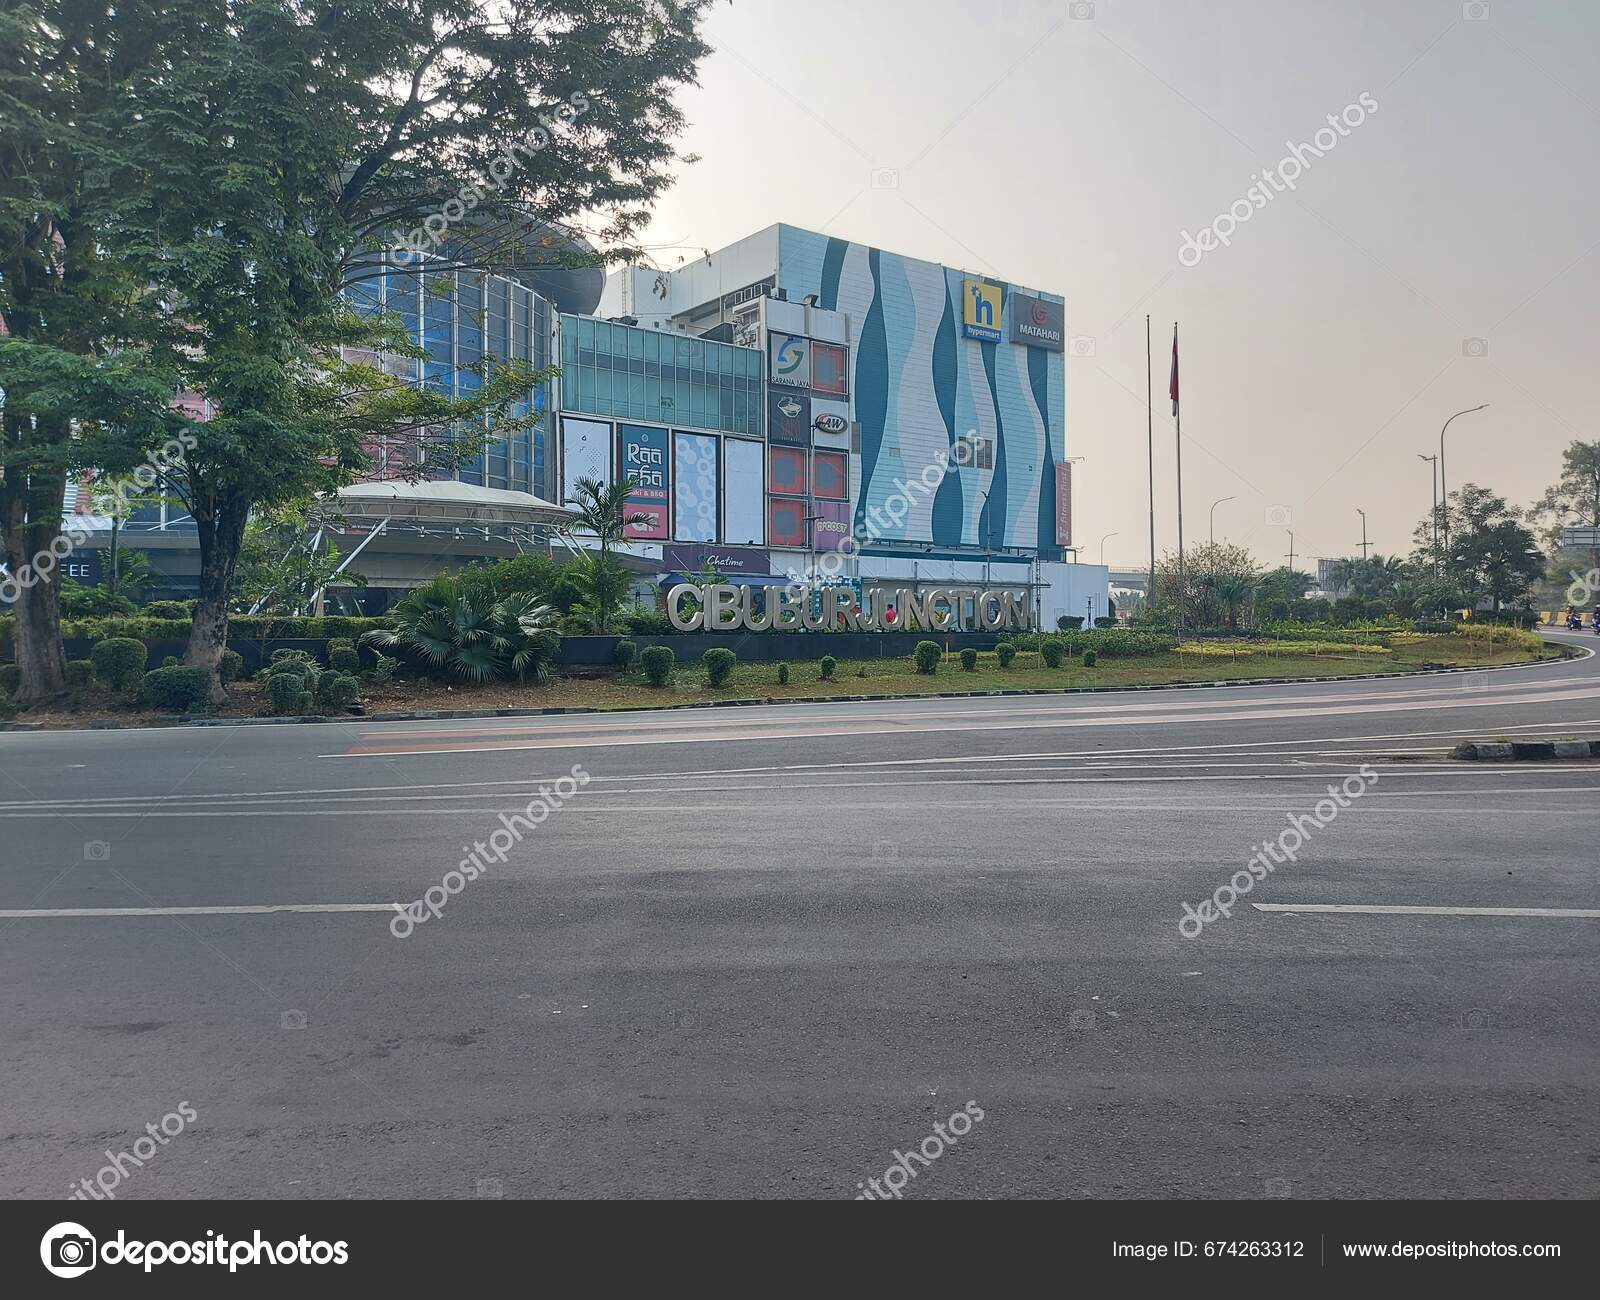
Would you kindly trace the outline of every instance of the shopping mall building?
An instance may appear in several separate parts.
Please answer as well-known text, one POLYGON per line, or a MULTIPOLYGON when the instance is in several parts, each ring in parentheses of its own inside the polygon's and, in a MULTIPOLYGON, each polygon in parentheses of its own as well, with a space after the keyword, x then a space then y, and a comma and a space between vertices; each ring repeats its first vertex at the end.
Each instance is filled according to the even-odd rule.
MULTIPOLYGON (((579 478, 635 480, 633 508, 641 516, 624 551, 639 598, 713 569, 724 581, 759 586, 806 578, 850 585, 860 594, 962 585, 1012 589, 1047 627, 1061 614, 1106 615, 1109 576, 1104 568, 1063 562, 1071 547, 1071 466, 1065 448, 1064 304, 1060 296, 780 224, 671 272, 629 267, 612 273, 551 267, 530 239, 529 270, 501 276, 418 267, 404 256, 350 290, 358 310, 396 314, 427 358, 377 358, 400 378, 462 394, 480 382, 469 368, 487 354, 560 367, 560 378, 530 394, 518 414, 535 416, 446 481, 405 485, 395 467, 331 501, 317 527, 369 580, 359 602, 372 612, 441 570, 533 549, 582 550, 565 503, 579 478)), ((199 559, 192 525, 171 505, 143 510, 122 533, 123 544, 149 550, 164 595, 192 594, 199 559)), ((99 558, 80 551, 80 580, 95 581, 99 558)), ((83 517, 93 513, 86 491, 68 498, 83 517)))

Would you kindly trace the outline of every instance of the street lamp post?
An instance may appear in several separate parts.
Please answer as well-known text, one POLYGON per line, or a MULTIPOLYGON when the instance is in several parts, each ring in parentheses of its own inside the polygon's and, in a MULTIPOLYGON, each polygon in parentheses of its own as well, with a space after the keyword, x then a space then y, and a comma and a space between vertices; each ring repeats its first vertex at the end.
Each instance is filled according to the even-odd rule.
POLYGON ((1445 434, 1453 421, 1463 415, 1486 409, 1489 404, 1485 403, 1479 406, 1458 412, 1450 417, 1441 428, 1439 460, 1439 473, 1441 497, 1446 507, 1443 521, 1444 537, 1444 547, 1447 552, 1450 544, 1449 533, 1448 504, 1448 492, 1446 476, 1445 443, 1445 434))
POLYGON ((1363 509, 1357 508, 1357 512, 1360 516, 1362 521, 1362 539, 1361 547, 1363 555, 1363 562, 1368 559, 1369 548, 1367 526, 1367 517, 1366 513, 1363 509))
POLYGON ((1103 566, 1105 562, 1105 545, 1106 541, 1113 537, 1120 535, 1120 533, 1115 531, 1106 534, 1100 539, 1099 550, 1099 554, 1100 564, 1103 566))
POLYGON ((1294 572, 1295 552, 1295 536, 1292 529, 1286 529, 1289 540, 1289 549, 1288 553, 1289 567, 1291 574, 1294 572))
POLYGON ((1210 541, 1213 548, 1215 544, 1215 509, 1221 504, 1237 499, 1237 496, 1228 496, 1217 500, 1211 505, 1210 512, 1210 541))
POLYGON ((1436 575, 1438 575, 1440 566, 1439 543, 1439 479, 1438 474, 1440 458, 1437 454, 1429 456, 1418 453, 1419 459, 1430 464, 1432 471, 1433 505, 1431 516, 1431 523, 1436 575))

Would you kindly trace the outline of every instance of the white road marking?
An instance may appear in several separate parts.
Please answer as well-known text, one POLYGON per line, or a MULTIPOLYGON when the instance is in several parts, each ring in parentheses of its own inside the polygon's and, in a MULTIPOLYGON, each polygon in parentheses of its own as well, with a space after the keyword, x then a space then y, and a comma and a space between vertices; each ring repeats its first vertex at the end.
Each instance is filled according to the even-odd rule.
POLYGON ((1506 917, 1539 917, 1585 919, 1600 919, 1600 909, 1579 909, 1520 907, 1467 907, 1399 905, 1283 904, 1253 903, 1253 907, 1262 912, 1403 915, 1506 917))
POLYGON ((0 910, 0 919, 89 918, 180 916, 260 915, 280 913, 352 913, 393 912, 394 903, 362 903, 358 904, 301 904, 136 908, 26 909, 0 910))

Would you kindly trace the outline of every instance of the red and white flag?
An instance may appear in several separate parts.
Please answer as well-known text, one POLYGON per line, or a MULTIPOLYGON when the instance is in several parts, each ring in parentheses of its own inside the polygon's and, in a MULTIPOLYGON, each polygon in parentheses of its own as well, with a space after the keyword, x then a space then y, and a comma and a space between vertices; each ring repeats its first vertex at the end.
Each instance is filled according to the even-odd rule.
POLYGON ((1172 403, 1172 414, 1176 417, 1179 410, 1179 371, 1178 330, 1175 322, 1170 379, 1170 395, 1172 403))

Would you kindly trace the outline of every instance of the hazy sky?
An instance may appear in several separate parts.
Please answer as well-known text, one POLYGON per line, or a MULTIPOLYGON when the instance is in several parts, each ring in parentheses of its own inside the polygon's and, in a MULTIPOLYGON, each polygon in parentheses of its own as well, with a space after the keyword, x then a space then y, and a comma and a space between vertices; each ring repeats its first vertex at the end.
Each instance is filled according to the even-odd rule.
POLYGON ((1476 480, 1525 505, 1557 476, 1560 452, 1573 438, 1599 438, 1592 416, 1599 258, 1600 4, 1592 0, 1336 0, 1093 0, 737 0, 717 8, 707 32, 716 49, 684 104, 692 122, 684 147, 702 156, 660 204, 649 238, 667 267, 779 220, 1065 294, 1069 334, 1083 340, 1068 358, 1066 440, 1078 466, 1077 531, 1085 560, 1097 560, 1102 533, 1109 563, 1142 564, 1148 555, 1144 315, 1153 317, 1159 546, 1176 543, 1173 431, 1166 391, 1172 321, 1183 325, 1185 541, 1204 541, 1210 504, 1221 496, 1216 533, 1281 564, 1289 535, 1267 521, 1290 511, 1298 560, 1357 553, 1362 507, 1378 550, 1404 551, 1431 501, 1430 454, 1450 413, 1488 401, 1491 409, 1454 422, 1446 456, 1450 485, 1476 480), (1322 129, 1365 94, 1379 105, 1319 158, 1309 154, 1293 191, 1249 200, 1256 175, 1322 129), (1178 263, 1183 230, 1197 235, 1239 199, 1252 216, 1189 268, 1178 263))

